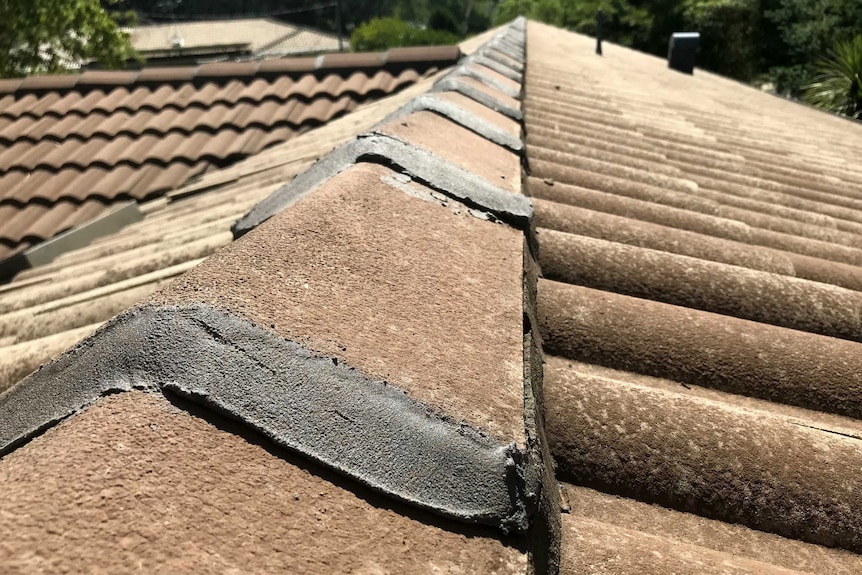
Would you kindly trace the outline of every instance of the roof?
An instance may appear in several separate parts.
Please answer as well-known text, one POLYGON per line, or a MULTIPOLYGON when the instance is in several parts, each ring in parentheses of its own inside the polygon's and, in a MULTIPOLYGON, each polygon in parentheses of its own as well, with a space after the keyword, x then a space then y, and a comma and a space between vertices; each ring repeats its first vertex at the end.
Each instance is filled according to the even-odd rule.
POLYGON ((855 212, 862 176, 851 156, 862 135, 858 126, 696 69, 694 76, 673 72, 662 60, 608 44, 599 58, 591 39, 533 22, 517 22, 461 46, 470 56, 459 65, 187 187, 123 231, 22 274, 6 288, 0 336, 13 341, 5 359, 73 347, 0 396, 0 478, 12 494, 3 510, 4 563, 31 570, 60 562, 119 571, 138 565, 175 571, 274 570, 386 572, 561 573, 858 573, 862 567, 856 474, 860 464, 860 357, 855 212), (829 137, 810 145, 814 130, 829 137), (92 337, 73 345, 107 319, 92 337))
POLYGON ((336 51, 342 48, 336 35, 298 26, 268 18, 243 18, 239 19, 213 20, 191 22, 177 22, 140 26, 132 29, 130 40, 134 49, 146 56, 150 54, 169 54, 177 52, 215 51, 219 46, 243 46, 255 57, 289 56, 336 51), (176 45, 179 38, 182 46, 176 45))
POLYGON ((395 49, 385 53, 333 54, 316 58, 282 59, 120 72, 89 71, 79 75, 33 77, 0 81, 0 223, 0 260, 72 228, 108 214, 132 200, 140 203, 163 195, 191 179, 254 154, 356 108, 360 104, 400 90, 459 57, 455 46, 423 49, 395 49))

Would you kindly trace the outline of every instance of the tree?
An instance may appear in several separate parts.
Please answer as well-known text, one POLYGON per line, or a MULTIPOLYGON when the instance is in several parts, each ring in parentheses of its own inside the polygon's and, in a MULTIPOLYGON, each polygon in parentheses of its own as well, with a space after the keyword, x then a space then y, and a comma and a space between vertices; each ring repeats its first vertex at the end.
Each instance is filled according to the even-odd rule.
POLYGON ((375 18, 357 27, 352 34, 350 39, 351 49, 355 51, 367 51, 386 50, 392 47, 425 45, 454 44, 460 40, 459 36, 447 31, 424 29, 417 28, 397 18, 375 18))
POLYGON ((862 15, 862 3, 857 0, 761 0, 764 17, 764 66, 768 79, 775 84, 776 90, 780 93, 798 97, 803 87, 813 81, 817 72, 815 63, 824 56, 836 41, 848 40, 858 33, 862 15))
POLYGON ((605 12, 604 37, 613 42, 645 50, 645 41, 653 24, 653 17, 648 9, 629 0, 582 0, 578 2, 570 2, 562 0, 504 0, 498 5, 494 20, 496 24, 501 24, 521 15, 561 27, 565 27, 584 34, 595 34, 595 20, 598 10, 601 9, 605 12))
POLYGON ((11 77, 37 73, 56 73, 64 71, 82 61, 96 59, 105 67, 121 67, 133 53, 127 36, 119 31, 116 24, 101 7, 98 0, 4 0, 0 5, 0 77, 11 77))
POLYGON ((814 82, 803 88, 803 99, 816 107, 858 119, 862 119, 862 35, 857 35, 851 40, 836 43, 828 56, 817 63, 818 74, 814 82))
POLYGON ((759 0, 684 0, 683 7, 684 20, 690 29, 699 31, 701 35, 701 45, 698 57, 698 65, 724 75, 747 81, 754 80, 763 70, 761 45, 763 36, 759 0))

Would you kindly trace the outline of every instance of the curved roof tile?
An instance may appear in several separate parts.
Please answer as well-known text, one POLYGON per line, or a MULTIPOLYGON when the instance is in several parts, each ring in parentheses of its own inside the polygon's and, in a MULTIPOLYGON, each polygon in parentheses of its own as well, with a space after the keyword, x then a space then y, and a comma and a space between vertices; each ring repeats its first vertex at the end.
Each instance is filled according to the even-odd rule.
POLYGON ((142 199, 174 189, 190 177, 189 167, 207 163, 223 166, 350 111, 363 102, 398 91, 440 65, 454 64, 460 54, 457 47, 420 49, 396 56, 389 66, 386 53, 332 55, 308 61, 284 59, 270 61, 208 64, 195 67, 155 68, 123 72, 89 71, 77 76, 46 76, 0 83, 0 91, 9 90, 0 107, 0 142, 6 144, 0 156, 0 206, 16 216, 14 226, 0 218, 0 241, 12 247, 26 238, 48 238, 55 234, 47 231, 52 221, 58 224, 65 218, 45 218, 35 215, 44 209, 26 211, 28 203, 66 200, 63 210, 97 196, 106 205, 131 197, 142 199), (29 219, 39 227, 38 234, 28 229, 29 219))

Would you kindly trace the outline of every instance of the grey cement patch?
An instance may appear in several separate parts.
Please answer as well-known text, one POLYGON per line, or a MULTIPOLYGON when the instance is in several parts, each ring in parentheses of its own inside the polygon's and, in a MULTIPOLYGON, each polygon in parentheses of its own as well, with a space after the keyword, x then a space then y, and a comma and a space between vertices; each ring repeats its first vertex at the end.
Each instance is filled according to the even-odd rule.
POLYGON ((468 208, 463 204, 441 193, 423 187, 409 186, 413 179, 404 174, 395 174, 391 176, 382 176, 380 180, 387 185, 398 189, 406 194, 428 202, 437 204, 443 207, 448 207, 454 215, 466 213, 480 220, 498 223, 498 220, 490 213, 479 210, 468 208))
POLYGON ((493 142, 520 154, 525 149, 520 137, 515 137, 495 126, 491 123, 465 110, 461 107, 449 101, 438 98, 431 94, 427 94, 416 97, 378 124, 382 125, 419 111, 431 111, 444 116, 456 123, 493 142))
POLYGON ((493 110, 505 115, 510 118, 519 121, 523 120, 523 114, 519 109, 512 107, 473 87, 458 81, 457 77, 447 75, 435 84, 432 89, 432 92, 443 91, 452 91, 460 93, 493 110))
POLYGON ((244 216, 232 226, 233 237, 238 238, 289 206, 326 181, 359 162, 365 161, 384 165, 450 197, 493 214, 500 219, 521 228, 526 228, 533 214, 532 202, 529 198, 511 193, 490 183, 476 175, 444 160, 436 155, 384 134, 372 133, 348 142, 320 160, 303 173, 257 204, 244 216))
POLYGON ((42 368, 0 398, 0 453, 4 453, 109 393, 138 389, 161 390, 174 393, 242 422, 278 444, 394 498, 450 518, 497 527, 506 532, 526 530, 529 522, 525 491, 527 459, 514 445, 503 446, 462 422, 446 419, 384 382, 370 380, 356 370, 332 358, 322 357, 245 320, 202 305, 175 307, 143 307, 126 312, 73 349, 42 368))
POLYGON ((446 77, 452 77, 465 76, 475 79, 489 87, 502 93, 512 98, 520 100, 521 96, 520 89, 514 89, 511 85, 506 85, 493 78, 483 73, 475 67, 470 67, 470 61, 459 66, 446 77))
POLYGON ((514 58, 497 49, 492 45, 488 46, 488 47, 480 49, 478 53, 487 59, 492 60, 515 71, 520 74, 523 74, 524 67, 523 64, 523 58, 521 57, 514 58))
POLYGON ((522 77, 521 73, 512 69, 496 60, 486 57, 481 54, 480 54, 469 57, 470 61, 481 65, 493 70, 510 79, 518 83, 522 83, 522 77))

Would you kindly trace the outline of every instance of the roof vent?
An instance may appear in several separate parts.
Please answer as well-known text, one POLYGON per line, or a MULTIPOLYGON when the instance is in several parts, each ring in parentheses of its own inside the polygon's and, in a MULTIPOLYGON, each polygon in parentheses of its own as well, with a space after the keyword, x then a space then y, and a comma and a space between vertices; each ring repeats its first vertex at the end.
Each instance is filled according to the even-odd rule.
POLYGON ((701 35, 697 32, 679 32, 672 34, 669 42, 668 63, 670 68, 688 74, 693 74, 696 51, 699 45, 701 35))

